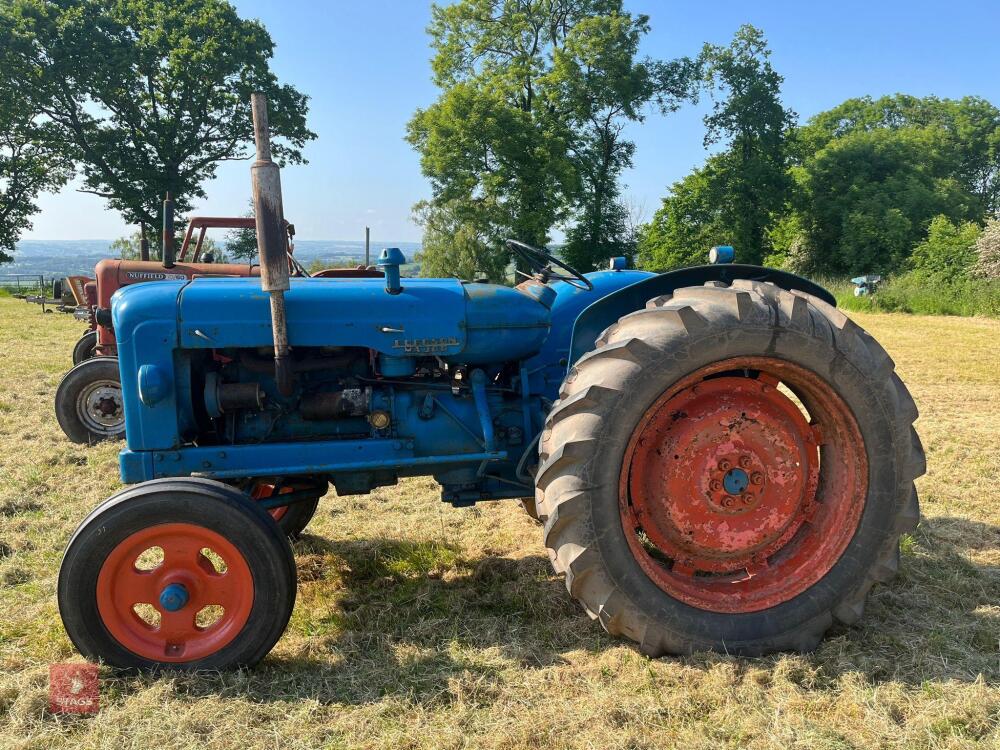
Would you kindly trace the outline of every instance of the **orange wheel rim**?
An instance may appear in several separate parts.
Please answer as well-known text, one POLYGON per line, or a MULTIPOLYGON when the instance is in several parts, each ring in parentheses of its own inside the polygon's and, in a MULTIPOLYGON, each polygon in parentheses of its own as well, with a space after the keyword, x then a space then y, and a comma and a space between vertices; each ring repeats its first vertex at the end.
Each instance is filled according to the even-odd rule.
MULTIPOLYGON (((271 498, 274 494, 275 488, 274 484, 263 482, 258 482, 253 487, 250 494, 251 498, 255 500, 262 500, 271 498)), ((280 521, 287 514, 289 506, 285 505, 269 509, 268 512, 275 521, 280 521)), ((289 486, 281 489, 279 494, 289 494, 294 492, 294 487, 289 486)))
POLYGON ((852 412, 831 386, 813 372, 783 360, 767 357, 740 357, 704 367, 665 392, 646 412, 627 445, 620 482, 620 514, 631 552, 648 577, 666 594, 704 610, 731 613, 760 611, 792 599, 826 575, 842 555, 859 525, 868 487, 868 464, 863 440, 852 412))
POLYGON ((190 523, 167 523, 148 527, 132 534, 117 545, 103 563, 97 580, 97 604, 104 626, 121 645, 138 656, 157 662, 189 662, 206 657, 221 650, 236 638, 248 621, 254 598, 253 578, 247 561, 234 545, 215 531, 190 523), (156 549, 163 551, 159 563, 147 568, 136 565, 156 549), (158 624, 137 613, 137 605, 158 614, 158 624), (202 624, 206 613, 217 616, 208 624, 202 624))

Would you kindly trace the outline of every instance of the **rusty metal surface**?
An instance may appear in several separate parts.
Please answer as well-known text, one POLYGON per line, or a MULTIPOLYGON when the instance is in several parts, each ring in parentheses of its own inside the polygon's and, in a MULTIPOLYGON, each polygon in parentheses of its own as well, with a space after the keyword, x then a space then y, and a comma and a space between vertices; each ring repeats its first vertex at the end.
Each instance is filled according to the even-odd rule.
POLYGON ((270 293, 270 301, 276 382, 280 392, 288 396, 293 390, 293 373, 289 364, 290 347, 288 341, 284 296, 284 292, 290 288, 288 264, 279 167, 271 159, 267 106, 265 95, 256 91, 252 96, 252 114, 257 159, 251 167, 251 178, 259 258, 261 263, 261 288, 270 293))
POLYGON ((620 497, 623 526, 633 553, 646 574, 666 593, 699 608, 722 612, 757 611, 789 600, 825 575, 847 547, 861 517, 867 486, 867 459, 855 418, 839 396, 818 375, 784 361, 763 357, 745 357, 710 366, 673 386, 649 409, 631 438, 623 466, 620 497), (807 406, 812 423, 778 385, 784 382, 807 406))

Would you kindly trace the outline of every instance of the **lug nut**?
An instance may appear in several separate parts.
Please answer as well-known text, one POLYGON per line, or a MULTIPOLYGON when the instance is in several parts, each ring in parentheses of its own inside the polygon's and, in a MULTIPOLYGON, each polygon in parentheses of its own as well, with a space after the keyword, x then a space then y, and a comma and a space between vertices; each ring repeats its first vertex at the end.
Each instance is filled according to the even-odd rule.
POLYGON ((731 468, 731 464, 728 460, 724 459, 719 462, 718 466, 721 471, 727 471, 731 468))
POLYGON ((751 458, 748 456, 742 456, 739 461, 740 466, 745 469, 749 469, 752 464, 751 458))
POLYGON ((722 483, 718 480, 710 480, 710 489, 713 491, 720 491, 722 488, 722 483))
POLYGON ((763 474, 760 472, 754 472, 751 476, 751 483, 755 485, 759 485, 763 484, 764 478, 763 474))

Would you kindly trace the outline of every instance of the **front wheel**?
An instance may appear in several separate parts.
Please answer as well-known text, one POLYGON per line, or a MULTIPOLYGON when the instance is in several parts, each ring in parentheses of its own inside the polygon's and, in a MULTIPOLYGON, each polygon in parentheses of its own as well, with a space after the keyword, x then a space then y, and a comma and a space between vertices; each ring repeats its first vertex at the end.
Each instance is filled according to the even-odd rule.
POLYGON ((65 552, 58 579, 58 600, 61 617, 71 640, 85 657, 128 669, 221 669, 254 664, 267 654, 280 637, 290 617, 295 599, 295 563, 289 544, 273 520, 240 491, 209 479, 158 479, 126 489, 104 502, 78 527, 65 552))
POLYGON ((80 362, 64 376, 57 390, 55 398, 55 411, 58 422, 68 438, 75 443, 90 444, 105 440, 115 440, 123 438, 125 433, 125 415, 117 357, 98 357, 80 362))
POLYGON ((915 528, 920 514, 913 480, 925 470, 923 451, 912 425, 918 411, 884 350, 840 311, 811 296, 755 281, 677 290, 614 324, 573 368, 548 419, 540 446, 537 503, 553 565, 566 576, 566 587, 609 632, 636 640, 649 655, 709 650, 748 654, 813 649, 832 623, 852 624, 859 618, 872 584, 890 579, 898 566, 898 536, 915 528))
POLYGON ((72 358, 74 366, 79 364, 84 361, 97 357, 98 333, 95 329, 83 334, 73 347, 72 358))
MULTIPOLYGON (((298 538, 312 519, 318 508, 320 496, 310 499, 298 501, 288 505, 274 507, 267 511, 288 538, 293 540, 298 538)), ((261 480, 252 483, 248 492, 252 500, 268 500, 274 497, 277 485, 273 482, 266 480, 261 480)), ((278 489, 278 495, 295 492, 294 484, 278 489)))

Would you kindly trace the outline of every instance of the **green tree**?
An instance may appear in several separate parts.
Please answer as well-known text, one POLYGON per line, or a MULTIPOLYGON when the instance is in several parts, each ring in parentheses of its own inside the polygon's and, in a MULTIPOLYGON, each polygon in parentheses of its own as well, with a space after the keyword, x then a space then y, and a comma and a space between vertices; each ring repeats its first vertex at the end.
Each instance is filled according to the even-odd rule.
POLYGON ((654 214, 651 221, 640 229, 638 240, 639 263, 643 268, 663 270, 706 263, 708 249, 715 244, 733 244, 732 225, 727 223, 722 206, 724 184, 716 170, 720 159, 710 157, 705 165, 674 184, 668 197, 664 198, 661 208, 654 214))
MULTIPOLYGON (((224 243, 228 255, 235 260, 243 260, 249 263, 254 263, 258 254, 258 248, 256 232, 255 228, 239 228, 230 230, 225 236, 224 243)), ((254 218, 252 201, 249 212, 245 214, 245 218, 254 218)))
POLYGON ((936 164, 942 176, 955 177, 978 202, 979 217, 1000 213, 1000 108, 979 97, 967 97, 957 100, 897 94, 876 99, 865 97, 850 99, 832 109, 814 116, 798 133, 803 158, 820 150, 834 139, 856 132, 870 132, 876 130, 933 130, 936 144, 936 164))
POLYGON ((709 158, 704 166, 675 184, 648 226, 640 233, 639 256, 646 267, 660 269, 705 262, 710 245, 731 244, 736 248, 738 260, 758 264, 773 251, 771 229, 787 210, 792 184, 788 171, 789 155, 789 133, 796 115, 782 105, 780 94, 782 78, 773 68, 767 43, 761 31, 748 25, 741 27, 728 47, 705 45, 700 62, 705 84, 715 99, 711 112, 705 117, 705 148, 723 145, 723 149, 709 158))
POLYGON ((718 156, 712 172, 721 184, 722 215, 733 244, 743 261, 759 263, 770 250, 768 229, 785 209, 792 185, 787 170, 789 154, 788 135, 795 122, 795 113, 783 106, 779 95, 783 78, 773 68, 766 39, 761 31, 746 24, 738 30, 732 42, 726 47, 707 45, 703 52, 705 81, 708 85, 722 94, 706 117, 705 147, 725 143, 728 147, 718 156))
POLYGON ((564 46, 554 51, 552 72, 549 77, 549 95, 556 111, 565 111, 570 127, 570 156, 579 180, 579 191, 574 204, 573 221, 560 252, 564 260, 581 270, 591 270, 609 257, 635 254, 635 237, 628 208, 622 200, 620 178, 622 170, 632 166, 635 144, 622 136, 627 122, 643 122, 647 105, 654 102, 663 114, 677 109, 682 101, 695 98, 698 64, 687 58, 667 62, 638 58, 639 42, 649 30, 648 17, 616 13, 584 18, 570 30, 564 46))
POLYGON ((0 7, 0 70, 22 90, 30 91, 33 104, 55 132, 62 152, 75 161, 83 176, 83 191, 101 196, 129 222, 157 226, 163 194, 172 193, 178 214, 189 210, 194 199, 204 197, 203 183, 214 176, 219 162, 247 158, 253 138, 249 102, 252 91, 264 91, 268 97, 274 154, 283 161, 302 162, 301 149, 314 135, 306 126, 307 98, 292 87, 280 84, 268 65, 275 45, 259 21, 241 19, 225 0, 6 0, 0 7))
POLYGON ((978 259, 976 244, 982 231, 981 227, 974 222, 955 223, 946 216, 940 215, 932 219, 928 228, 927 237, 915 247, 910 258, 910 264, 917 275, 936 281, 955 282, 962 281, 968 278, 978 259))
POLYGON ((71 177, 71 169, 54 140, 52 128, 40 121, 30 103, 10 81, 0 77, 0 263, 10 262, 21 233, 31 228, 33 215, 38 211, 37 200, 40 193, 58 190, 71 177))
POLYGON ((956 221, 975 218, 977 202, 955 177, 943 176, 947 171, 940 162, 944 157, 939 131, 932 129, 855 130, 834 139, 793 170, 799 186, 799 210, 812 257, 809 266, 815 271, 831 274, 855 274, 898 269, 905 263, 915 245, 922 239, 931 220, 939 214, 956 221))
MULTIPOLYGON (((653 100, 668 109, 677 95, 683 94, 686 63, 666 64, 635 60, 638 41, 648 29, 647 18, 623 12, 621 0, 463 0, 447 6, 434 5, 431 27, 434 82, 443 90, 436 103, 416 112, 408 127, 408 141, 420 152, 422 169, 432 182, 433 203, 444 215, 430 214, 430 226, 460 226, 466 237, 461 252, 474 252, 476 247, 497 247, 474 265, 497 269, 496 253, 506 236, 544 246, 553 226, 576 218, 585 225, 571 235, 571 253, 587 266, 606 251, 602 246, 621 232, 614 205, 619 202, 618 174, 631 161, 633 146, 621 137, 622 122, 641 118, 641 107, 653 100)), ((443 244, 433 249, 425 239, 425 256, 450 252, 443 244)))
POLYGON ((423 227, 423 238, 421 251, 413 260, 420 265, 420 275, 427 277, 454 277, 469 280, 484 277, 494 282, 505 282, 507 278, 508 255, 502 246, 490 241, 480 233, 474 224, 464 219, 461 207, 453 203, 422 201, 414 207, 415 220, 423 227))

